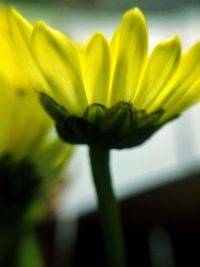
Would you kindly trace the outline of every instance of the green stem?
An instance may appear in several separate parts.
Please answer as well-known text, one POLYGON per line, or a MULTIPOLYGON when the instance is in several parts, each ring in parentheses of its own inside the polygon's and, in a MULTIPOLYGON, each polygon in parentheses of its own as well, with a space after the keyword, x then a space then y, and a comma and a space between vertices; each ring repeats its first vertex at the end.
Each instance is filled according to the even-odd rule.
POLYGON ((109 167, 109 150, 106 150, 93 147, 90 147, 90 156, 93 178, 96 190, 98 201, 99 212, 106 250, 108 263, 108 267, 125 267, 125 255, 123 234, 120 216, 120 213, 118 205, 116 201, 112 187, 111 178, 109 167))

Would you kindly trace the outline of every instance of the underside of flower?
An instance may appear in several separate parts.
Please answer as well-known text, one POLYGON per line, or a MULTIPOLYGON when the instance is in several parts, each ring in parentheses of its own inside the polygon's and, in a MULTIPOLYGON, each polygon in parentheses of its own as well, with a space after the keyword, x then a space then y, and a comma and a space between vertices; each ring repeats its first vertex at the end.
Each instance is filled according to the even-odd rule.
POLYGON ((136 111, 131 103, 120 102, 109 108, 99 104, 92 104, 86 109, 82 117, 74 116, 67 112, 67 110, 60 106, 49 97, 43 94, 42 93, 41 100, 43 105, 47 111, 56 121, 56 127, 59 134, 65 141, 74 144, 88 144, 88 145, 107 149, 116 148, 118 149, 131 147, 139 145, 147 139, 157 130, 162 126, 159 122, 164 111, 161 109, 148 114, 142 110, 136 111))

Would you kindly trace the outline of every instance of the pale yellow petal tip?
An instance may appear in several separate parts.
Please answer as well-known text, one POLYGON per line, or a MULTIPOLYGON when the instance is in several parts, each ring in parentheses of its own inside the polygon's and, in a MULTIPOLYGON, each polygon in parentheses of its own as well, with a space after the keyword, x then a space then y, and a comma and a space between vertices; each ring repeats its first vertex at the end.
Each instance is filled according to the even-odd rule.
POLYGON ((136 7, 134 8, 133 8, 129 10, 124 13, 123 18, 130 18, 142 20, 146 23, 146 20, 144 15, 140 9, 136 7))
POLYGON ((36 22, 33 27, 32 40, 34 37, 36 33, 37 35, 37 32, 39 32, 43 34, 48 34, 49 38, 51 36, 57 36, 58 38, 58 36, 63 38, 66 37, 65 35, 60 32, 61 31, 56 30, 50 26, 44 21, 42 20, 40 20, 36 22))
POLYGON ((98 41, 102 42, 100 41, 108 42, 106 37, 105 36, 102 32, 98 32, 94 33, 90 39, 90 43, 92 41, 97 41, 98 43, 98 41))
POLYGON ((94 43, 100 46, 103 44, 104 46, 109 47, 109 43, 107 39, 102 32, 97 32, 93 34, 89 40, 85 43, 84 47, 82 47, 83 52, 86 49, 88 51, 90 50, 91 46, 93 46, 94 43))
POLYGON ((12 6, 9 6, 7 10, 8 15, 12 18, 16 19, 20 19, 23 18, 24 19, 20 13, 12 6))
POLYGON ((31 37, 31 41, 34 41, 35 37, 38 33, 44 35, 42 34, 46 35, 46 33, 49 37, 53 35, 54 35, 55 32, 58 32, 46 24, 46 22, 42 20, 40 20, 38 21, 34 24, 32 33, 31 37))
POLYGON ((8 19, 11 23, 11 24, 15 25, 17 23, 18 25, 22 25, 26 27, 25 28, 29 30, 30 31, 31 31, 33 27, 31 23, 24 17, 22 16, 20 12, 17 11, 14 7, 10 6, 9 8, 8 6, 7 13, 8 19))
POLYGON ((164 46, 169 46, 167 47, 171 46, 178 47, 181 51, 182 45, 182 44, 179 36, 177 35, 175 35, 167 39, 162 41, 160 44, 164 46))
POLYGON ((34 35, 35 32, 40 31, 46 31, 47 30, 48 32, 49 28, 49 27, 44 21, 40 20, 36 22, 33 27, 33 31, 32 35, 34 35))
POLYGON ((148 27, 146 19, 144 15, 140 9, 138 8, 133 8, 124 13, 122 20, 122 24, 126 25, 125 27, 129 26, 128 25, 132 27, 135 25, 140 26, 146 33, 147 36, 148 28, 148 27))
POLYGON ((177 35, 177 34, 173 36, 167 39, 166 38, 166 42, 179 45, 180 47, 181 45, 181 41, 179 35, 177 35))

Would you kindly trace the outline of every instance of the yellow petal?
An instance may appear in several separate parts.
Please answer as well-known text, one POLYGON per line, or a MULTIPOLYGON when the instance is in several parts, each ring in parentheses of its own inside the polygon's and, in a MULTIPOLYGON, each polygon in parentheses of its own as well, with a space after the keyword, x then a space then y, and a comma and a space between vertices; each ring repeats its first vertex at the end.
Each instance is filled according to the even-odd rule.
POLYGON ((171 79, 175 72, 179 62, 181 50, 181 46, 179 38, 176 36, 160 43, 155 47, 151 55, 149 60, 140 89, 139 89, 134 101, 134 105, 136 109, 143 109, 147 110, 154 100, 165 86, 171 79))
POLYGON ((146 61, 148 44, 147 27, 145 19, 142 13, 136 8, 129 11, 124 15, 122 22, 120 26, 115 33, 111 42, 112 60, 111 102, 111 106, 112 105, 117 102, 122 100, 130 102, 136 93, 144 67, 146 61))
POLYGON ((22 65, 23 66, 21 66, 27 77, 30 76, 32 81, 33 81, 34 85, 39 84, 39 86, 35 89, 39 90, 41 86, 42 87, 47 89, 46 90, 49 94, 48 85, 43 76, 39 68, 31 49, 30 43, 31 39, 31 35, 33 30, 33 26, 13 8, 10 8, 8 12, 8 20, 11 34, 14 45, 13 48, 18 56, 19 61, 18 63, 22 65))
POLYGON ((25 65, 28 69, 35 69, 35 64, 34 59, 31 52, 30 45, 30 41, 32 30, 33 28, 31 24, 26 20, 15 10, 11 8, 8 13, 8 19, 12 36, 13 41, 15 45, 17 52, 19 53, 20 59, 25 65))
POLYGON ((87 46, 84 56, 83 63, 83 73, 87 97, 89 104, 96 103, 106 105, 108 101, 109 92, 108 91, 109 82, 110 62, 110 53, 108 43, 105 37, 100 33, 96 33, 91 39, 87 46))
MULTIPOLYGON (((15 36, 21 43, 21 44, 25 50, 27 50, 26 43, 28 43, 31 37, 31 34, 33 27, 25 18, 13 8, 10 8, 8 11, 8 18, 10 22, 12 33, 13 31, 13 36, 15 36), (21 36, 24 38, 19 38, 21 36)), ((25 52, 28 52, 29 54, 29 50, 25 52)))
POLYGON ((12 45, 13 45, 10 35, 8 22, 7 15, 6 11, 3 9, 1 5, 0 6, 0 60, 0 71, 1 79, 4 79, 5 85, 7 79, 7 83, 15 85, 17 80, 18 82, 19 80, 19 85, 21 82, 21 78, 22 76, 20 72, 19 66, 17 66, 17 57, 12 45))
POLYGON ((171 102, 170 108, 166 110, 163 117, 162 118, 161 122, 163 122, 171 117, 180 113, 187 109, 193 105, 200 101, 200 79, 199 79, 186 91, 185 91, 181 97, 177 99, 174 99, 174 102, 171 102))
POLYGON ((82 114, 86 108, 87 104, 86 94, 85 93, 81 75, 80 62, 78 51, 72 41, 60 33, 52 29, 41 22, 38 22, 34 28, 32 36, 32 46, 34 54, 43 73, 50 86, 56 95, 58 103, 64 106, 68 111, 77 115, 82 115, 82 114))
POLYGON ((170 107, 183 96, 191 87, 198 80, 200 72, 200 42, 197 42, 196 44, 192 46, 188 52, 184 54, 181 60, 178 68, 173 78, 166 87, 165 87, 149 109, 149 111, 152 111, 162 106, 166 111, 172 108, 170 107))

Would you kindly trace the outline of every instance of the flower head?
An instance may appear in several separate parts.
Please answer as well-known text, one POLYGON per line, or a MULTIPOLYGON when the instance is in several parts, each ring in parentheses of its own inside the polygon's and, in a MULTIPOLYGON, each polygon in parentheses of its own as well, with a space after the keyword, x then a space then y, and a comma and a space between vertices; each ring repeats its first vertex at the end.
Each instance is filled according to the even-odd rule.
POLYGON ((134 8, 125 13, 120 24, 115 31, 110 42, 102 33, 95 33, 85 45, 79 45, 63 34, 53 29, 40 20, 33 26, 13 9, 9 13, 10 26, 13 38, 22 60, 26 66, 37 90, 41 93, 43 105, 55 120, 59 134, 66 140, 72 143, 81 143, 108 148, 120 148, 134 146, 140 144, 164 124, 188 108, 200 99, 200 42, 195 43, 186 53, 181 53, 180 39, 176 36, 161 42, 156 46, 150 56, 148 56, 148 36, 145 18, 138 8, 134 8))

